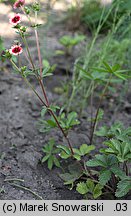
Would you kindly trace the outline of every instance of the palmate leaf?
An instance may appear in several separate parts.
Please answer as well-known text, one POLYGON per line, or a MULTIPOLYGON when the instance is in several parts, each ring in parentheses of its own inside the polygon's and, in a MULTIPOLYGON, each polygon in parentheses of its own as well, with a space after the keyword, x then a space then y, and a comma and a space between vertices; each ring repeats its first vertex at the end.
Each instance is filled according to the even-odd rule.
POLYGON ((103 170, 102 172, 101 170, 99 177, 99 181, 101 185, 104 185, 110 180, 111 176, 111 171, 109 170, 103 170))
POLYGON ((99 177, 99 181, 101 185, 105 185, 110 179, 111 178, 111 174, 114 173, 115 175, 116 176, 122 179, 123 178, 127 175, 117 166, 119 165, 112 165, 114 166, 109 166, 111 167, 107 170, 105 170, 105 169, 101 171, 99 177))
POLYGON ((80 163, 76 162, 75 163, 68 166, 69 173, 68 171, 68 173, 60 174, 59 176, 65 181, 64 183, 65 185, 72 184, 83 175, 83 169, 80 163))
POLYGON ((110 148, 104 149, 107 150, 112 150, 113 153, 117 153, 118 152, 116 148, 112 143, 111 140, 109 140, 102 143, 110 148))
POLYGON ((68 169, 70 173, 75 174, 79 176, 83 173, 83 169, 82 165, 78 162, 74 162, 74 163, 68 166, 68 169))
POLYGON ((102 155, 98 154, 100 155, 95 155, 95 158, 91 160, 89 160, 86 164, 87 166, 96 167, 94 166, 99 166, 106 167, 107 166, 106 161, 106 159, 104 155, 102 155))
POLYGON ((50 155, 49 154, 45 156, 42 158, 42 163, 43 163, 49 159, 50 155))
POLYGON ((110 167, 114 166, 118 164, 118 160, 116 156, 112 154, 106 155, 102 155, 98 154, 100 155, 96 155, 94 159, 87 161, 86 164, 88 166, 94 167, 97 166, 102 166, 100 167, 105 168, 109 170, 110 168, 110 167))
POLYGON ((77 119, 77 113, 76 112, 72 112, 68 114, 67 119, 67 126, 71 126, 76 125, 80 123, 77 119))
POLYGON ((78 161, 80 161, 81 160, 81 156, 77 154, 74 154, 73 157, 78 161))
POLYGON ((99 184, 97 184, 94 189, 93 194, 93 198, 96 199, 102 195, 102 190, 103 186, 99 184))
POLYGON ((106 163, 107 167, 111 167, 118 164, 118 160, 116 156, 112 154, 108 154, 110 155, 105 155, 106 157, 106 163))
POLYGON ((125 130, 125 134, 129 136, 131 136, 131 127, 129 127, 125 130))
POLYGON ((70 155, 72 154, 67 154, 67 153, 63 151, 60 153, 60 157, 63 159, 67 159, 72 156, 70 155))
POLYGON ((36 75, 33 71, 29 70, 25 70, 27 71, 24 71, 23 75, 26 77, 31 76, 36 76, 36 75))
POLYGON ((122 80, 126 80, 130 78, 131 78, 131 76, 129 76, 126 74, 125 73, 130 71, 128 70, 120 70, 120 66, 118 65, 110 66, 107 62, 103 61, 104 67, 102 68, 93 68, 97 71, 103 73, 107 73, 112 74, 121 79, 122 80))
POLYGON ((58 155, 60 153, 59 149, 56 148, 55 141, 54 139, 50 139, 46 145, 44 145, 43 149, 42 149, 45 154, 45 155, 42 159, 42 163, 46 162, 47 160, 48 168, 49 169, 51 170, 53 166, 54 165, 58 167, 60 167, 60 163, 59 160, 56 155, 58 155))
POLYGON ((89 191, 89 190, 86 183, 82 182, 81 182, 77 184, 76 191, 79 193, 83 195, 88 193, 89 191))
POLYGON ((42 76, 43 78, 49 76, 51 76, 55 69, 56 69, 56 65, 52 65, 54 66, 49 66, 44 68, 42 72, 42 76))
POLYGON ((119 162, 123 162, 127 160, 127 156, 130 152, 130 139, 126 136, 119 135, 118 137, 117 135, 117 139, 112 139, 108 141, 107 141, 103 143, 105 144, 110 148, 106 149, 105 148, 105 152, 108 153, 112 153, 116 155, 119 161, 119 162))
POLYGON ((46 121, 51 128, 53 128, 57 127, 57 125, 55 121, 50 119, 46 121))
POLYGON ((112 172, 118 177, 121 179, 125 177, 127 175, 120 169, 121 168, 116 165, 115 165, 110 168, 111 172, 112 172))
POLYGON ((59 145, 56 147, 62 150, 67 154, 70 155, 71 153, 70 149, 66 146, 62 145, 59 145))
POLYGON ((78 35, 74 37, 72 37, 68 35, 63 35, 65 36, 61 37, 59 41, 60 41, 60 43, 66 47, 70 47, 74 46, 78 44, 85 39, 85 36, 83 35, 78 35))
POLYGON ((69 173, 66 173, 58 175, 60 176, 60 178, 64 180, 64 184, 67 185, 72 184, 77 180, 77 176, 73 175, 69 173))
POLYGON ((104 126, 100 128, 98 132, 97 130, 95 133, 97 136, 103 136, 101 137, 107 136, 109 130, 108 129, 106 126, 104 126))
POLYGON ((75 65, 79 70, 80 68, 81 75, 87 79, 88 79, 92 80, 93 78, 94 77, 90 74, 92 73, 86 72, 88 71, 84 69, 79 65, 75 64, 75 65))
POLYGON ((94 180, 88 179, 87 178, 86 184, 89 190, 89 191, 93 193, 95 186, 94 182, 92 181, 94 180))
POLYGON ((116 193, 115 192, 116 197, 122 197, 126 195, 131 189, 131 178, 127 178, 123 180, 122 180, 118 183, 116 193))
POLYGON ((49 158, 47 164, 48 162, 48 169, 51 170, 53 166, 54 156, 51 155, 49 158))
POLYGON ((81 156, 85 155, 89 153, 96 148, 94 147, 96 146, 92 145, 88 146, 87 144, 83 144, 80 146, 80 150, 81 156))
POLYGON ((80 194, 84 195, 89 193, 92 194, 93 198, 96 199, 101 196, 102 192, 102 190, 103 186, 99 184, 97 184, 95 185, 93 181, 94 180, 89 179, 85 182, 82 182, 78 183, 76 189, 80 194))
POLYGON ((59 160, 54 156, 53 161, 56 167, 61 167, 59 160))

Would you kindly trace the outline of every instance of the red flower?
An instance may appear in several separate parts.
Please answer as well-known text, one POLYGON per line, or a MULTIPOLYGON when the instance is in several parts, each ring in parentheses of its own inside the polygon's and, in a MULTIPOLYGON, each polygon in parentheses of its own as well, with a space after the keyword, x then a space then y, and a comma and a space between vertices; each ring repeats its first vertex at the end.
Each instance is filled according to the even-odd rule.
POLYGON ((21 48, 21 44, 19 45, 13 45, 10 50, 9 49, 10 54, 17 55, 21 54, 23 51, 22 46, 21 48))
POLYGON ((13 8, 16 9, 24 5, 25 4, 25 0, 18 0, 14 3, 13 8))
POLYGON ((15 25, 19 24, 21 21, 21 16, 19 14, 15 14, 12 18, 9 19, 10 24, 15 25))

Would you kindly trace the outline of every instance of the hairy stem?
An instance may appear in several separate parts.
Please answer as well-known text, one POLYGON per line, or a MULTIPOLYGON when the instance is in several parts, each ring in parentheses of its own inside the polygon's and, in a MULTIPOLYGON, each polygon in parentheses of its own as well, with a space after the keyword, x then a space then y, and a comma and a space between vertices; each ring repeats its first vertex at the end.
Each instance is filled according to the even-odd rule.
POLYGON ((16 69, 22 76, 24 80, 27 84, 33 91, 36 96, 38 97, 42 104, 43 105, 47 108, 47 110, 54 119, 58 127, 62 133, 66 140, 71 151, 72 155, 74 154, 72 146, 69 139, 66 134, 64 130, 61 126, 56 116, 52 110, 51 111, 50 106, 47 105, 40 96, 34 88, 30 83, 25 76, 23 76, 20 70, 17 66, 14 61, 10 59, 10 61, 12 64, 16 69))
POLYGON ((52 110, 50 109, 48 109, 50 113, 53 117, 55 120, 57 124, 57 125, 61 131, 67 141, 68 144, 71 151, 72 155, 74 154, 71 143, 70 142, 70 141, 67 136, 64 130, 59 123, 59 122, 56 116, 52 110))

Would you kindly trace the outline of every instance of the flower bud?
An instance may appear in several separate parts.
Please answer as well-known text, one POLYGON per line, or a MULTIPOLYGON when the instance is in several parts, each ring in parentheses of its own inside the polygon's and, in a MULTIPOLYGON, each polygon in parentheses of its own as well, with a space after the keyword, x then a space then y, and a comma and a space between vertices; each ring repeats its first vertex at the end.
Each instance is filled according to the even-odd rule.
POLYGON ((2 52, 2 57, 8 59, 10 59, 12 56, 10 52, 8 51, 10 50, 6 50, 2 52))
POLYGON ((26 71, 27 67, 26 66, 22 66, 24 67, 21 67, 21 71, 22 73, 26 71))
POLYGON ((30 8, 26 6, 25 5, 24 10, 27 15, 30 14, 30 8))
POLYGON ((25 2, 25 0, 18 0, 14 3, 13 8, 15 9, 20 8, 18 7, 24 6, 25 2))
POLYGON ((21 26, 20 29, 21 32, 25 33, 27 29, 27 27, 23 26, 21 26))
POLYGON ((38 10, 39 12, 41 7, 39 3, 35 2, 32 6, 32 8, 33 10, 38 12, 38 10))

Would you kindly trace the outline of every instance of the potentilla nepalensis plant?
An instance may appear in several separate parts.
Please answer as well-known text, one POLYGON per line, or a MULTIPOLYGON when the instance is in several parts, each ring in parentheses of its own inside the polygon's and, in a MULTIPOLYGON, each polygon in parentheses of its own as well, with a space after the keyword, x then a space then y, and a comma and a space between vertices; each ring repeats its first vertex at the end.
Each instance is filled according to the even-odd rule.
MULTIPOLYGON (((67 129, 71 128, 71 121, 66 128, 66 131, 64 127, 63 127, 59 117, 56 114, 56 109, 60 109, 57 106, 57 108, 50 104, 46 92, 45 87, 43 83, 43 78, 47 76, 52 75, 52 73, 55 68, 54 66, 52 67, 43 67, 41 54, 39 40, 38 32, 37 28, 41 25, 37 23, 37 15, 40 10, 40 4, 36 2, 33 4, 31 8, 25 6, 25 1, 21 0, 19 0, 14 3, 13 9, 19 9, 25 14, 29 21, 31 27, 34 29, 36 41, 36 45, 38 54, 39 64, 39 68, 35 65, 31 55, 30 49, 28 45, 27 38, 27 27, 22 25, 22 15, 18 14, 18 13, 13 16, 9 18, 9 22, 12 26, 17 32, 20 36, 24 45, 26 50, 26 54, 25 55, 27 59, 32 67, 32 72, 29 73, 29 69, 25 66, 20 67, 16 65, 15 61, 13 61, 13 56, 18 56, 23 53, 25 53, 25 50, 23 50, 22 46, 18 41, 15 45, 14 43, 9 50, 6 50, 5 56, 9 59, 15 69, 23 78, 28 85, 30 87, 41 102, 43 106, 44 111, 45 110, 52 116, 53 120, 47 121, 50 128, 52 128, 52 122, 54 122, 54 127, 58 127, 62 133, 69 146, 69 147, 72 157, 74 154, 72 147, 72 146, 68 137, 67 129), (32 84, 28 81, 27 76, 29 75, 34 75, 38 81, 40 85, 41 89, 43 93, 44 99, 43 99, 35 89, 32 84), (31 9, 34 13, 35 17, 35 24, 32 24, 30 14, 31 9)), ((76 124, 78 124, 78 123, 77 119, 73 124, 72 126, 76 124)))
MULTIPOLYGON (((36 44, 38 55, 39 63, 38 67, 33 61, 27 39, 28 33, 28 28, 22 24, 22 15, 18 14, 14 14, 14 16, 10 17, 9 22, 19 35, 22 41, 23 42, 16 41, 11 47, 11 48, 5 51, 4 57, 10 60, 14 68, 22 77, 27 84, 29 86, 40 101, 42 105, 41 118, 40 124, 42 127, 40 132, 47 132, 57 127, 60 130, 68 145, 55 145, 54 139, 50 139, 49 142, 44 145, 43 150, 45 155, 42 160, 42 162, 47 161, 49 170, 54 166, 61 167, 59 158, 65 160, 69 158, 73 159, 73 163, 69 165, 66 173, 59 175, 64 181, 66 185, 76 186, 78 192, 86 197, 96 199, 102 195, 109 194, 111 198, 124 196, 131 190, 131 183, 130 170, 128 165, 131 161, 131 150, 130 146, 131 140, 131 128, 124 129, 122 125, 117 123, 109 129, 105 127, 101 128, 100 131, 96 131, 96 126, 101 116, 100 109, 103 99, 114 76, 123 80, 125 80, 130 77, 125 74, 125 70, 120 70, 119 65, 110 66, 108 63, 104 62, 103 68, 94 68, 92 69, 103 74, 103 80, 100 81, 107 82, 100 96, 100 99, 94 121, 92 118, 92 131, 90 139, 90 145, 84 144, 80 145, 79 148, 74 148, 71 143, 68 134, 69 130, 74 126, 80 123, 77 119, 77 113, 75 112, 65 113, 64 109, 50 103, 45 89, 44 78, 50 76, 55 69, 55 65, 51 66, 46 61, 42 61, 38 32, 39 23, 37 23, 37 16, 40 9, 39 3, 35 2, 30 8, 25 5, 25 1, 19 0, 13 5, 14 9, 20 9, 27 17, 31 27, 35 33, 36 44), (93 140, 95 133, 99 136, 103 136, 105 140, 104 144, 108 147, 104 149, 100 149, 99 153, 87 161, 87 156, 89 156, 95 148, 93 140), (25 65, 21 66, 16 64, 13 57, 19 57, 24 54, 30 64, 31 69, 25 65), (43 98, 37 91, 28 79, 28 75, 34 76, 37 80, 41 88, 43 94, 43 98), (32 23, 30 15, 31 10, 35 13, 35 23, 32 23), (50 115, 44 121, 43 118, 47 111, 50 115), (97 167, 94 169, 89 167, 97 167)), ((78 64, 75 65, 85 79, 94 81, 93 83, 98 79, 97 75, 90 74, 78 64)))

